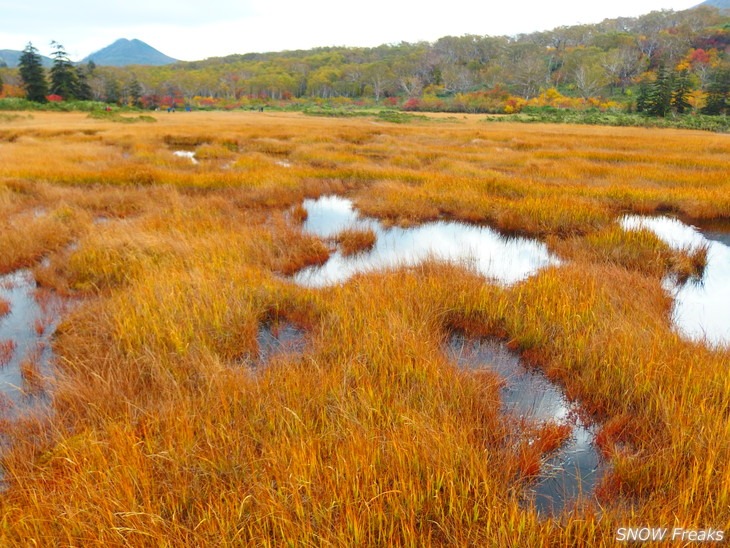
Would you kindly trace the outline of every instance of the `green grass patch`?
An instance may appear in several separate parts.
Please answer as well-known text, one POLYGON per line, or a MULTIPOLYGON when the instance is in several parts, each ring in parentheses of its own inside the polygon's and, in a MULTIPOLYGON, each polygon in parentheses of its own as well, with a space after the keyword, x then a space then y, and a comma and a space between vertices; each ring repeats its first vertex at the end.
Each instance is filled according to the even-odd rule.
POLYGON ((97 101, 67 101, 40 103, 21 98, 2 98, 0 101, 0 111, 4 110, 19 111, 48 111, 69 112, 73 111, 90 112, 105 108, 108 104, 97 101))
POLYGON ((486 118, 482 121, 493 122, 553 123, 618 126, 629 127, 649 127, 691 129, 726 133, 730 131, 730 118, 726 116, 710 116, 698 114, 673 115, 663 118, 651 117, 643 114, 614 111, 601 111, 597 109, 591 109, 580 111, 550 107, 525 107, 522 112, 506 116, 486 118))
POLYGON ((353 117, 364 117, 371 116, 383 121, 394 123, 406 123, 418 121, 428 120, 428 116, 417 115, 395 110, 381 110, 377 111, 372 109, 358 109, 339 107, 340 108, 324 107, 310 107, 302 110, 303 114, 311 116, 346 118, 353 117))
POLYGON ((22 116, 24 115, 14 114, 0 113, 0 123, 4 123, 11 122, 16 120, 25 119, 33 119, 33 115, 22 116))
POLYGON ((429 120, 428 116, 420 115, 416 115, 404 112, 391 110, 381 110, 377 115, 378 120, 394 123, 407 123, 419 121, 429 120))
POLYGON ((138 123, 142 122, 147 123, 154 123, 158 121, 154 117, 146 115, 141 115, 134 117, 126 117, 114 111, 109 111, 104 110, 100 111, 93 111, 88 114, 88 118, 108 121, 116 123, 138 123))
POLYGON ((372 115, 375 114, 371 111, 341 107, 328 107, 314 106, 302 109, 302 113, 309 116, 344 118, 353 117, 359 117, 372 115))

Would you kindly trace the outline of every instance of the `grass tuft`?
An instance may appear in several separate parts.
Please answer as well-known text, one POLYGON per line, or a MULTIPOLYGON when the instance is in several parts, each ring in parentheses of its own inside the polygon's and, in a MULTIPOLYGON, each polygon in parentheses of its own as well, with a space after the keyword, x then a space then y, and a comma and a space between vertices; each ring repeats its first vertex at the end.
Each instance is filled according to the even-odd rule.
POLYGON ((364 252, 370 250, 374 245, 376 241, 376 237, 375 232, 371 229, 358 229, 353 228, 346 229, 339 233, 336 237, 340 250, 344 256, 348 256, 364 252))

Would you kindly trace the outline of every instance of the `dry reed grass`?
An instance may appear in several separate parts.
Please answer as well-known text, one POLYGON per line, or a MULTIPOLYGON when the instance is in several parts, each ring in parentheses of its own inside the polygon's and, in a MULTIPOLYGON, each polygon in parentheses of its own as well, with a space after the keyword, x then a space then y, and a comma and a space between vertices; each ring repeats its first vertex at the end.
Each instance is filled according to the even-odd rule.
POLYGON ((0 340, 0 367, 7 365, 11 360, 17 345, 14 340, 0 340))
POLYGON ((363 252, 372 248, 376 241, 376 237, 375 232, 371 229, 359 229, 354 228, 341 231, 336 238, 341 252, 344 256, 348 256, 363 252))
MULTIPOLYGON (((721 136, 683 131, 554 126, 483 126, 472 120, 407 127, 266 113, 185 113, 146 127, 122 127, 74 114, 43 114, 16 123, 0 147, 0 271, 31 265, 42 285, 85 298, 64 319, 54 344, 60 368, 52 388, 52 414, 2 422, 2 432, 12 442, 1 458, 8 488, 0 495, 1 545, 170 546, 393 545, 610 546, 618 527, 633 524, 727 528, 730 523, 730 400, 729 353, 682 340, 672 329, 661 279, 682 260, 648 231, 621 231, 614 222, 622 212, 674 211, 705 218, 730 216, 726 165, 730 144, 721 136), (357 276, 348 284, 315 291, 296 286, 283 276, 329 256, 323 242, 300 231, 301 210, 289 213, 303 198, 350 191, 364 212, 401 225, 442 217, 489 223, 505 231, 541 235, 566 261, 512 287, 497 287, 461 266, 434 264, 357 276), (567 431, 559 425, 517 424, 500 413, 499 380, 490 372, 460 371, 443 354, 443 342, 453 328, 474 336, 499 335, 564 388, 601 425, 597 440, 613 469, 598 489, 602 507, 567 508, 561 516, 544 519, 522 501, 543 461, 563 442, 567 431), (302 355, 287 355, 254 374, 247 366, 261 324, 283 317, 308 330, 309 343, 302 355), (197 166, 169 154, 176 147, 194 148, 206 158, 197 166)), ((29 383, 38 378, 30 365, 23 369, 29 383)))

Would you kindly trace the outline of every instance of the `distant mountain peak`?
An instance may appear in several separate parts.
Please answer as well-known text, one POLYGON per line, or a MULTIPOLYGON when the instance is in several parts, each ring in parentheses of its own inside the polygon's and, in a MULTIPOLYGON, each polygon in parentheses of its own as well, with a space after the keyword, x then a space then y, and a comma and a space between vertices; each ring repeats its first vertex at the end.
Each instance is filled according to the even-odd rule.
POLYGON ((730 0, 706 0, 694 7, 703 6, 713 6, 722 9, 730 9, 730 0))
POLYGON ((138 39, 134 39, 120 38, 108 46, 86 57, 82 62, 87 62, 92 61, 96 64, 102 66, 150 65, 157 66, 171 64, 177 62, 177 60, 166 55, 144 42, 138 39))

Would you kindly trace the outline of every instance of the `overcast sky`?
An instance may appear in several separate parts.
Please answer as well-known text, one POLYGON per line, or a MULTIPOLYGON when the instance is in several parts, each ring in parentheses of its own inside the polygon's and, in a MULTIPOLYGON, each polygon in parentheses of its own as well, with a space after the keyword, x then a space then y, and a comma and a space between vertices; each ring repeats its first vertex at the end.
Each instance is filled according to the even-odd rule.
POLYGON ((610 17, 638 15, 661 9, 685 10, 702 0, 611 0, 607 1, 527 0, 509 2, 484 0, 359 0, 347 2, 339 0, 204 0, 189 4, 176 0, 119 0, 112 3, 95 0, 35 0, 27 3, 16 0, 0 0, 0 49, 22 49, 29 40, 45 55, 49 55, 51 39, 63 44, 73 60, 78 60, 120 38, 138 38, 170 56, 181 60, 194 60, 236 53, 305 49, 317 46, 373 46, 404 41, 433 40, 445 35, 512 35, 579 23, 595 23, 610 17))

